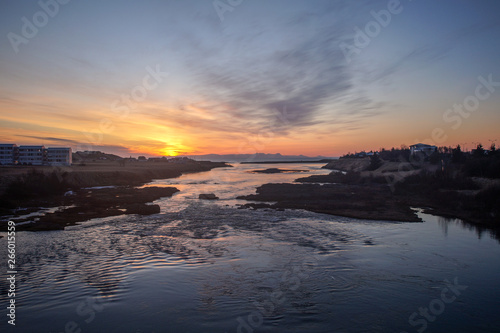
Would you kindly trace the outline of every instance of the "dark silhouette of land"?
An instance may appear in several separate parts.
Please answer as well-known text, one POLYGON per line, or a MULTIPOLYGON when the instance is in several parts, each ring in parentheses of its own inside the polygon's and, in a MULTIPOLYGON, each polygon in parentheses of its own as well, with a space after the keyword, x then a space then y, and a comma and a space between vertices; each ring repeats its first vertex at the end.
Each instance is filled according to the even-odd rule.
POLYGON ((273 174, 278 173, 291 173, 310 172, 307 170, 295 170, 289 169, 271 168, 267 168, 269 169, 256 170, 252 170, 248 172, 255 173, 273 174))
MULTIPOLYGON (((471 152, 463 152, 459 147, 442 147, 429 154, 412 154, 408 148, 382 150, 369 157, 352 154, 328 162, 323 168, 334 170, 329 174, 298 178, 294 184, 266 184, 257 188, 257 193, 238 198, 262 202, 244 204, 242 208, 304 209, 316 212, 365 219, 415 222, 420 220, 412 208, 423 208, 425 212, 449 218, 458 218, 478 226, 496 229, 500 228, 500 152, 493 146, 487 151, 480 145, 471 152)), ((20 224, 18 230, 41 230, 62 229, 66 226, 92 218, 128 214, 155 214, 160 208, 149 203, 159 198, 170 196, 178 190, 174 188, 139 189, 135 187, 157 179, 177 177, 184 173, 207 171, 213 168, 230 166, 222 162, 199 162, 183 158, 170 162, 164 160, 142 161, 123 159, 111 161, 81 161, 77 166, 60 168, 15 166, 0 168, 0 215, 6 216, 29 213, 43 207, 53 207, 64 206, 62 210, 40 217, 36 224, 20 224), (110 188, 87 189, 95 186, 115 186, 110 188)), ((251 171, 259 173, 276 173, 293 171, 285 169, 271 168, 251 171)))
MULTIPOLYGON (((138 214, 145 215, 159 213, 158 205, 146 204, 163 197, 167 197, 178 191, 175 187, 157 188, 133 188, 158 179, 162 179, 178 177, 184 173, 207 171, 217 167, 227 167, 231 166, 220 162, 199 162, 188 160, 181 164, 173 163, 134 162, 116 163, 120 161, 102 161, 88 164, 57 168, 45 166, 36 167, 18 166, 4 167, 0 168, 0 183, 2 184, 0 198, 0 213, 2 221, 6 222, 7 218, 16 222, 25 222, 30 219, 18 219, 15 215, 23 215, 36 211, 41 207, 63 207, 58 211, 41 216, 36 223, 21 224, 15 229, 20 230, 57 230, 76 223, 94 218, 120 215, 125 214, 138 214)), ((0 230, 4 231, 7 223, 0 223, 0 230)))
POLYGON ((430 154, 411 154, 408 148, 383 150, 370 157, 359 157, 351 154, 330 162, 324 168, 335 170, 328 175, 318 175, 296 179, 297 184, 266 184, 256 189, 258 194, 239 197, 242 199, 264 202, 258 204, 250 203, 242 207, 283 209, 288 208, 304 209, 316 212, 372 220, 419 221, 418 217, 412 207, 424 208, 425 212, 449 218, 458 218, 473 224, 491 228, 500 228, 500 154, 493 145, 490 150, 486 150, 480 145, 470 153, 462 152, 460 148, 441 147, 430 154), (265 202, 277 202, 271 204, 265 202))
POLYGON ((327 163, 335 159, 322 159, 320 160, 302 160, 282 161, 262 161, 244 162, 240 162, 240 164, 288 164, 313 163, 327 163))

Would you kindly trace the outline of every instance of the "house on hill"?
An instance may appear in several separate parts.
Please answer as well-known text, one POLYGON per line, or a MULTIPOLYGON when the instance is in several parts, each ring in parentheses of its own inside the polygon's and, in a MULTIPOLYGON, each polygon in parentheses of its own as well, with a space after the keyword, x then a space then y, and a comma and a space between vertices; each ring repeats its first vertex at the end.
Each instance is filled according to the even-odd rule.
POLYGON ((420 143, 409 146, 412 155, 419 153, 423 153, 427 155, 429 155, 433 153, 433 152, 437 150, 437 146, 420 143))

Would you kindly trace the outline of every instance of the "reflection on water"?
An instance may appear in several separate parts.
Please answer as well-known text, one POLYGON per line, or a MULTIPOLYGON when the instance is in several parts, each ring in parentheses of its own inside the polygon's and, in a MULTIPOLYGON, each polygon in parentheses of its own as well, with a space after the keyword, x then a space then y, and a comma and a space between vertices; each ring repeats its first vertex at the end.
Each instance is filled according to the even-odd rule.
POLYGON ((459 219, 448 218, 444 217, 438 217, 438 223, 441 227, 445 235, 448 235, 448 230, 450 225, 460 226, 461 228, 470 230, 472 232, 476 233, 479 240, 485 235, 494 238, 500 242, 500 229, 495 229, 487 228, 477 225, 471 224, 459 219))
MULTIPOLYGON (((64 332, 66 323, 75 323, 82 332, 382 332, 418 331, 409 322, 410 315, 439 296, 446 283, 456 278, 469 287, 433 321, 428 323, 428 332, 472 332, 499 331, 498 307, 499 245, 492 237, 477 237, 476 230, 462 224, 423 214, 424 223, 396 223, 358 220, 295 210, 240 210, 235 196, 253 193, 258 185, 268 182, 291 182, 301 174, 248 174, 248 169, 256 169, 256 165, 239 165, 234 168, 215 169, 210 172, 185 175, 177 179, 157 180, 152 184, 177 187, 182 191, 169 198, 160 199, 161 214, 150 216, 124 216, 93 220, 61 231, 29 233, 18 232, 18 292, 16 296, 19 332, 64 332), (199 193, 213 193, 222 199, 215 201, 198 200, 199 193)), ((285 168, 309 169, 311 175, 328 173, 317 165, 291 165, 285 168)), ((0 306, 5 309, 7 285, 4 279, 0 283, 0 306)), ((2 319, 0 326, 2 332, 15 331, 2 319)), ((0 247, 6 249, 6 240, 1 238, 0 247)), ((6 261, 3 249, 0 260, 6 261)))

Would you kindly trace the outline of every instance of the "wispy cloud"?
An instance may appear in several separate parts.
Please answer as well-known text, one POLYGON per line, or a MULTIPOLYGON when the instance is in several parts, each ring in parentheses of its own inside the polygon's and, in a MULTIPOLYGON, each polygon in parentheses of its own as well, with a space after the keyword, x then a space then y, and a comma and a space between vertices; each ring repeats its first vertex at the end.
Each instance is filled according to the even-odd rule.
MULTIPOLYGON (((353 23, 347 24, 338 18, 341 10, 353 7, 344 1, 337 1, 331 4, 321 2, 311 11, 298 14, 280 24, 277 31, 271 31, 267 28, 270 22, 251 22, 252 29, 243 35, 229 32, 221 37, 224 42, 209 44, 196 35, 186 32, 184 41, 180 46, 191 51, 186 59, 186 66, 197 81, 193 88, 195 92, 213 101, 209 111, 214 115, 214 119, 206 119, 193 113, 183 113, 191 126, 200 126, 214 130, 228 132, 252 133, 272 125, 276 133, 286 134, 289 129, 322 125, 328 120, 335 124, 347 121, 350 116, 363 110, 366 117, 377 113, 367 111, 374 109, 377 104, 367 95, 359 96, 360 92, 352 84, 353 73, 344 60, 344 55, 338 46, 353 23), (276 112, 286 112, 286 121, 276 121, 276 112), (253 50, 251 57, 247 51, 253 50), (309 27, 304 31, 304 25, 309 27)), ((178 108, 184 112, 190 106, 181 100, 178 108)), ((356 118, 360 123, 364 119, 356 118)))
POLYGON ((368 76, 370 81, 375 82, 386 78, 392 75, 403 71, 406 72, 418 70, 422 68, 422 66, 426 66, 446 58, 448 54, 468 38, 478 35, 492 29, 500 26, 500 22, 495 23, 473 24, 453 31, 432 42, 418 46, 387 66, 374 71, 368 76))
POLYGON ((29 135, 16 135, 16 137, 27 138, 34 139, 45 142, 47 141, 52 142, 62 143, 66 144, 77 145, 81 143, 79 142, 74 140, 52 137, 31 136, 29 135))

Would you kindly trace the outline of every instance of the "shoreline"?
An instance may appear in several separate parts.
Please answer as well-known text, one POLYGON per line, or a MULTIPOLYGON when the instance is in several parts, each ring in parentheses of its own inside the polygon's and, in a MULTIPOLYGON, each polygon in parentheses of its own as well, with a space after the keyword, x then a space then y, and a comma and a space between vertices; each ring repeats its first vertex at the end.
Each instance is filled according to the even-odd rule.
POLYGON ((420 208, 426 213, 451 219, 459 219, 478 228, 500 229, 498 210, 494 202, 500 193, 499 183, 494 180, 465 178, 456 181, 445 178, 435 178, 436 168, 429 164, 422 164, 409 171, 400 172, 398 168, 399 162, 384 162, 376 171, 365 171, 370 162, 368 158, 345 158, 330 162, 322 168, 334 170, 329 175, 315 175, 296 179, 294 184, 265 184, 257 188, 256 194, 237 197, 249 201, 258 201, 262 203, 247 203, 241 207, 246 208, 303 209, 320 213, 370 220, 382 220, 408 222, 416 222, 420 220, 412 208, 420 208), (389 183, 392 179, 398 179, 398 182, 389 183))
POLYGON ((4 166, 0 167, 0 195, 4 195, 9 185, 20 177, 32 173, 39 173, 47 175, 54 173, 59 183, 65 183, 70 188, 77 188, 103 186, 137 186, 151 181, 154 179, 164 179, 177 177, 185 173, 207 171, 217 167, 232 167, 224 162, 193 161, 185 164, 167 163, 141 162, 136 162, 121 166, 117 163, 108 162, 98 163, 90 163, 87 165, 74 165, 70 167, 64 166, 59 167, 49 166, 4 166))
POLYGON ((239 162, 239 164, 299 164, 318 163, 325 164, 323 163, 328 163, 334 159, 326 159, 324 160, 315 160, 309 161, 305 160, 285 161, 254 161, 249 161, 239 162))
POLYGON ((331 184, 319 184, 315 183, 305 184, 265 184, 257 188, 257 194, 237 197, 239 199, 264 202, 256 204, 251 202, 241 207, 248 208, 303 209, 314 212, 360 219, 408 222, 421 222, 416 213, 408 206, 399 200, 391 200, 391 194, 388 188, 382 185, 375 185, 371 186, 361 185, 331 184), (267 202, 277 202, 272 205, 267 202))
MULTIPOLYGON (((68 226, 94 218, 132 214, 147 215, 159 213, 159 206, 150 203, 163 197, 169 197, 179 190, 174 187, 157 187, 135 188, 157 179, 175 178, 187 173, 204 172, 219 167, 232 167, 224 162, 191 162, 183 164, 155 163, 137 163, 123 167, 110 163, 105 163, 89 166, 59 168, 11 168, 7 171, 16 171, 15 176, 11 178, 2 195, 2 205, 0 209, 0 231, 6 231, 7 220, 13 220, 17 223, 21 223, 16 230, 23 231, 59 230, 68 226), (41 207, 49 208, 54 207, 62 207, 62 209, 37 216, 35 223, 25 223, 35 219, 31 216, 23 219, 21 213, 31 213, 39 211, 41 207), (55 193, 50 193, 51 188, 55 193)), ((2 169, 0 177, 5 185, 6 169, 2 169)))

